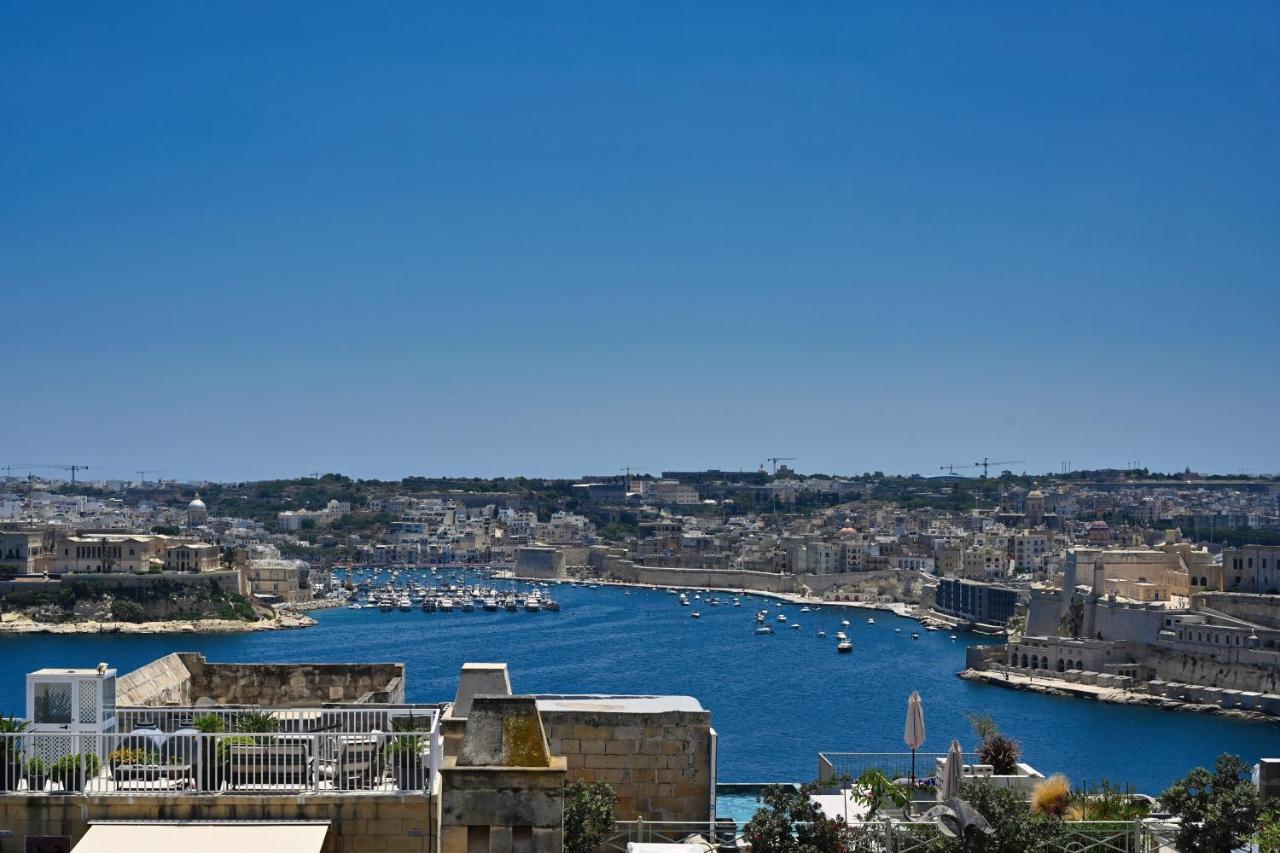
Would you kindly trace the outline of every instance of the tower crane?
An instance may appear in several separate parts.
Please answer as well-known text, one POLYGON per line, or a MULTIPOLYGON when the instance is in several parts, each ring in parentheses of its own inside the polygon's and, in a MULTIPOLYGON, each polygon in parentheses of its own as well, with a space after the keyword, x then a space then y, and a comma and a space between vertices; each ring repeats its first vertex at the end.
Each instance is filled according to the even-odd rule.
POLYGON ((984 456, 982 460, 974 463, 972 467, 981 467, 983 470, 981 477, 985 479, 988 475, 988 466, 993 465, 1018 464, 1025 464, 1025 460, 1008 460, 996 461, 984 456))
POLYGON ((63 470, 71 472, 71 483, 75 485, 76 479, 76 472, 83 470, 90 470, 95 466, 73 464, 47 463, 31 463, 27 464, 5 466, 5 470, 10 471, 14 468, 25 469, 37 468, 63 470))
POLYGON ((772 467, 772 474, 776 476, 777 467, 777 463, 781 461, 795 461, 797 457, 767 457, 766 461, 770 462, 772 467))
POLYGON ((146 475, 151 474, 161 474, 166 473, 165 469, 147 469, 145 470, 138 470, 139 478, 140 483, 144 485, 147 482, 146 475))

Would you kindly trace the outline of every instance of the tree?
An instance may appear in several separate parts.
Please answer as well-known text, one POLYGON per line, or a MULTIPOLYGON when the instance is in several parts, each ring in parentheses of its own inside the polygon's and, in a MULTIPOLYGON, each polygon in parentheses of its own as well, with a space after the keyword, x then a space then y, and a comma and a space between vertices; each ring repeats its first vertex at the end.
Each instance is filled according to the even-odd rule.
POLYGON ((847 827, 842 820, 827 818, 806 794, 790 786, 771 785, 761 789, 760 796, 764 804, 744 827, 743 836, 753 853, 839 853, 846 848, 847 827))
POLYGON ((1262 853, 1275 853, 1280 850, 1280 804, 1265 812, 1259 819, 1257 832, 1252 840, 1262 853))
POLYGON ((1164 792, 1159 798, 1166 809, 1182 821, 1175 841, 1178 849, 1184 853, 1228 853, 1243 844, 1254 830, 1259 815, 1259 804, 1256 790, 1250 780, 1249 767, 1237 756, 1222 754, 1216 760, 1212 772, 1204 768, 1196 768, 1164 792))
POLYGON ((576 781, 566 786, 564 790, 563 850, 567 853, 591 853, 608 837, 614 826, 614 809, 618 800, 611 786, 603 782, 588 783, 576 781))
POLYGON ((968 803, 986 819, 994 831, 990 836, 971 829, 964 837, 945 842, 937 849, 951 853, 1020 853, 1041 848, 1059 834, 1061 823, 1056 819, 1032 814, 1028 805, 1021 796, 1006 788, 994 786, 987 781, 964 783, 959 792, 959 798, 968 803))

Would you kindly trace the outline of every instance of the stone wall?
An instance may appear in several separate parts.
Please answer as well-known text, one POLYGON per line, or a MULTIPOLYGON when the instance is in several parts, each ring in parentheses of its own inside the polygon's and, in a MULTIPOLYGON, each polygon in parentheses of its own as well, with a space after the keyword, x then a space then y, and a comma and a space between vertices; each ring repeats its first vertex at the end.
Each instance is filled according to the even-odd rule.
POLYGON ((701 821, 709 819, 713 780, 710 763, 711 737, 710 712, 679 711, 646 713, 544 710, 540 711, 552 754, 566 757, 569 781, 608 782, 619 796, 617 818, 624 820, 701 821))
POLYGON ((742 589, 773 592, 794 592, 798 588, 795 576, 734 570, 700 569, 641 566, 629 560, 605 557, 602 571, 605 577, 619 581, 660 586, 675 586, 732 589, 742 589))
POLYGON ((399 663, 341 664, 262 664, 208 663, 202 655, 195 653, 176 653, 162 658, 123 676, 118 683, 120 705, 193 704, 204 696, 220 704, 262 705, 276 707, 297 707, 333 702, 370 701, 404 703, 404 665, 399 663))
POLYGON ((1194 595, 1191 600, 1193 610, 1208 608, 1230 616, 1269 628, 1280 629, 1280 596, 1216 592, 1207 592, 1194 595))
POLYGON ((0 826, 13 832, 13 840, 4 842, 5 849, 23 849, 25 836, 69 836, 75 844, 88 829, 90 820, 170 821, 175 820, 294 820, 301 821, 328 820, 332 822, 323 850, 327 853, 375 853, 379 851, 435 851, 434 799, 425 794, 335 794, 267 795, 243 794, 215 795, 175 794, 132 796, 98 796, 0 793, 0 826))

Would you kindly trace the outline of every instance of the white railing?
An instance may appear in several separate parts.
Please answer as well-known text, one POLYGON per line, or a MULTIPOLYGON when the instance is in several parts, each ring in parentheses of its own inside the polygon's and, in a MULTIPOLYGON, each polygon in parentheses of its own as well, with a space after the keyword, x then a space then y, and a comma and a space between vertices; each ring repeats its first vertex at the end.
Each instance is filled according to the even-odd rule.
POLYGON ((339 792, 388 793, 433 791, 439 771, 444 742, 437 723, 421 731, 217 732, 141 730, 128 733, 89 734, 48 732, 0 735, 0 793, 60 793, 81 792, 94 795, 186 793, 209 794, 339 792))

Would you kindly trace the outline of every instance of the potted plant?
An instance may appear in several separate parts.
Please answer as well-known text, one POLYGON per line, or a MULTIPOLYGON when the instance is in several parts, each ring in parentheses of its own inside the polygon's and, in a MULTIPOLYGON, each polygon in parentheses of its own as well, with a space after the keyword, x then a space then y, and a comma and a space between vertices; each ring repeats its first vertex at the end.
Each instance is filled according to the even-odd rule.
POLYGON ((426 786, 426 767, 423 762, 422 738, 417 735, 397 735, 388 742, 385 748, 386 761, 391 767, 399 789, 409 791, 424 790, 426 786))
POLYGON ((43 791, 48 780, 48 764, 43 758, 36 756, 27 761, 26 768, 27 791, 43 791))
POLYGON ((199 781, 200 789, 204 791, 217 791, 225 775, 225 756, 219 748, 217 735, 226 731, 226 724, 221 716, 214 714, 204 714, 195 717, 191 724, 198 731, 199 781))
POLYGON ((0 791, 16 789, 22 774, 22 764, 23 756, 20 736, 27 731, 29 724, 26 720, 15 717, 0 717, 0 791))
POLYGON ((148 772, 147 768, 158 763, 158 757, 155 753, 139 748, 120 747, 108 754, 108 766, 114 780, 123 781, 139 778, 145 778, 148 772))
POLYGON ((50 767, 49 775, 54 782, 60 784, 65 792, 81 791, 87 781, 96 777, 101 768, 101 762, 97 755, 92 753, 71 753, 56 759, 50 767))

